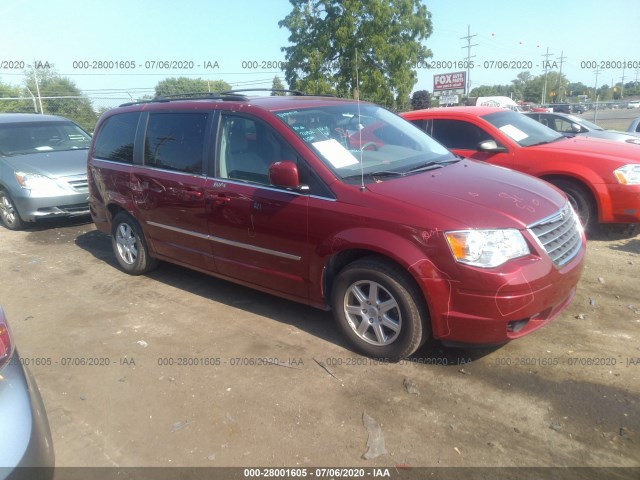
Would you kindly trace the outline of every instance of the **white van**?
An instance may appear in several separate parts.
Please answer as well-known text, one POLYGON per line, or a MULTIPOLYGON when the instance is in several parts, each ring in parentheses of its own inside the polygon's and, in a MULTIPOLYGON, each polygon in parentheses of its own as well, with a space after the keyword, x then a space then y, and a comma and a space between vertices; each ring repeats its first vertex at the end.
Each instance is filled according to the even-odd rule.
POLYGON ((523 111, 514 100, 508 97, 504 96, 489 96, 485 97, 477 97, 476 101, 475 106, 479 106, 496 107, 507 108, 519 112, 523 111))

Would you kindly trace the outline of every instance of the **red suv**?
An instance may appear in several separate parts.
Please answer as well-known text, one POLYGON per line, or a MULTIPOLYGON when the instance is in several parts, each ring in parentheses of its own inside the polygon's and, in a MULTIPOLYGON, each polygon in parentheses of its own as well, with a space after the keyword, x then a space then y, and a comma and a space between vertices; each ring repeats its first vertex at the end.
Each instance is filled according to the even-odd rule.
POLYGON ((583 267, 585 240, 580 224, 564 194, 534 177, 469 160, 462 160, 408 122, 378 106, 330 97, 285 96, 251 97, 230 93, 198 99, 167 99, 131 104, 107 111, 97 123, 88 163, 91 214, 98 229, 111 234, 114 253, 122 269, 131 274, 143 274, 165 260, 322 309, 332 309, 338 325, 359 351, 370 356, 395 360, 412 354, 430 335, 449 343, 498 344, 525 335, 556 317, 570 303, 583 267))
POLYGON ((547 180, 565 192, 585 226, 589 229, 599 223, 640 223, 640 152, 637 145, 592 138, 567 138, 523 114, 500 108, 476 107, 452 107, 412 111, 401 115, 459 155, 517 170, 547 180))

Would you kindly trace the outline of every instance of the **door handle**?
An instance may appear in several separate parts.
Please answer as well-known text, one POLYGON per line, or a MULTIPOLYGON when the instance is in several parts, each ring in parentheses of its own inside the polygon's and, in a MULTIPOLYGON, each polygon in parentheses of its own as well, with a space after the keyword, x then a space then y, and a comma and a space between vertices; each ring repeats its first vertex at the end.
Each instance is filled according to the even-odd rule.
POLYGON ((198 199, 202 197, 202 191, 196 190, 185 190, 184 189, 183 194, 186 198, 194 199, 198 199))
POLYGON ((231 197, 230 197, 225 194, 219 194, 214 198, 214 203, 217 205, 225 205, 230 203, 231 199, 231 197))

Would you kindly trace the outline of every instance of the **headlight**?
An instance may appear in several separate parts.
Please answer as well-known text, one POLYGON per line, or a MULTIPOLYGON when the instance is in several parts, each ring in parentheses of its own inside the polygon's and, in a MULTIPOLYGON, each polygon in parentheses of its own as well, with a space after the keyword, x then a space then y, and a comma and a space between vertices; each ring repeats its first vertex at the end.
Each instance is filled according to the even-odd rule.
POLYGON ((621 167, 617 169, 613 172, 617 180, 620 184, 627 185, 640 185, 640 164, 629 164, 621 167))
POLYGON ((454 257, 460 263, 487 268, 497 267, 511 259, 524 256, 530 253, 529 247, 521 233, 515 229, 502 229, 498 230, 470 230, 446 232, 445 235, 454 257))
POLYGON ((45 176, 36 174, 21 172, 15 172, 15 176, 19 185, 23 188, 31 191, 32 196, 53 196, 69 192, 54 180, 45 176))

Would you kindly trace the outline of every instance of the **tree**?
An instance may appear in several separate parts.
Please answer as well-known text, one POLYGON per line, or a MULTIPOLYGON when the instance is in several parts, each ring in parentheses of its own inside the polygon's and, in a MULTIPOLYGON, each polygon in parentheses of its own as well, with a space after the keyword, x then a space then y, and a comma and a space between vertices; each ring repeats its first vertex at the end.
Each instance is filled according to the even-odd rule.
POLYGON ((20 88, 0 82, 0 112, 15 113, 35 113, 36 108, 31 100, 20 100, 25 97, 20 88))
POLYGON ((231 90, 231 86, 226 82, 222 80, 207 80, 200 78, 176 77, 171 77, 160 81, 155 87, 155 92, 158 97, 181 94, 204 93, 210 93, 231 90))
MULTIPOLYGON (((273 80, 272 85, 272 89, 275 90, 281 90, 285 88, 280 79, 279 76, 276 75, 273 80)), ((283 92, 272 92, 271 95, 274 96, 282 96, 286 94, 283 92)))
POLYGON ((419 0, 290 0, 293 9, 278 25, 290 31, 289 41, 292 45, 282 48, 286 58, 285 78, 290 87, 310 93, 334 93, 345 97, 349 96, 358 97, 376 102, 397 110, 407 108, 410 93, 417 80, 414 65, 432 56, 431 51, 420 43, 432 34, 431 14, 419 0))
POLYGON ((529 71, 523 71, 517 75, 516 79, 512 80, 513 87, 513 91, 517 100, 524 100, 526 91, 529 83, 533 77, 529 71))
POLYGON ((431 101, 431 97, 428 91, 424 90, 420 90, 415 92, 411 98, 411 106, 413 110, 425 109, 430 108, 431 101))
POLYGON ((53 68, 40 68, 31 70, 25 70, 25 86, 29 95, 22 96, 39 95, 38 104, 42 101, 42 113, 62 116, 72 120, 86 130, 93 131, 98 117, 91 102, 69 78, 59 76, 53 68))
POLYGON ((499 96, 510 96, 514 88, 510 85, 494 85, 492 86, 482 85, 473 89, 472 89, 469 95, 471 97, 499 96))

